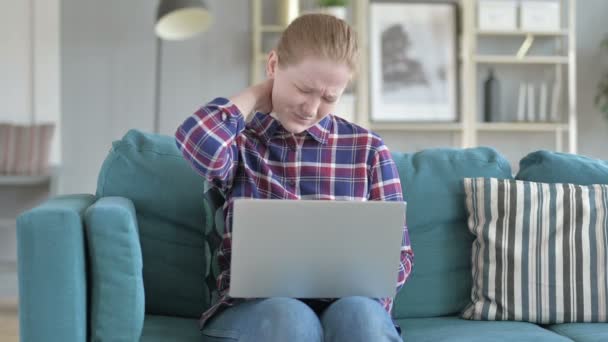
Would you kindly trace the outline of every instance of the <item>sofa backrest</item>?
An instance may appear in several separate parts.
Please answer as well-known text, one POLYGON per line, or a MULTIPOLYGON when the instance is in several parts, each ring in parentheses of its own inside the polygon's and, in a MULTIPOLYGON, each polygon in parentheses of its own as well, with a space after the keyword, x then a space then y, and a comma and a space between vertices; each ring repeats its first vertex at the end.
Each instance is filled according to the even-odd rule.
POLYGON ((397 318, 409 318, 446 316, 459 313, 469 301, 471 289, 471 248, 474 236, 468 231, 464 188, 462 179, 466 177, 494 177, 506 179, 512 178, 511 169, 508 161, 493 149, 481 147, 469 149, 431 149, 411 154, 392 152, 400 175, 405 200, 408 202, 407 211, 407 223, 415 257, 413 271, 408 281, 396 298, 392 314, 397 318))
POLYGON ((222 226, 216 226, 215 219, 222 224, 221 204, 223 200, 218 192, 209 188, 208 184, 191 169, 177 148, 173 137, 143 133, 132 129, 119 141, 114 142, 102 166, 98 179, 96 195, 100 197, 111 196, 122 196, 132 200, 136 209, 143 260, 143 274, 146 304, 146 313, 198 318, 203 310, 209 306, 212 291, 215 287, 216 265, 212 264, 212 252, 219 242, 222 226))
MULTIPOLYGON (((143 271, 147 313, 197 318, 210 304, 218 270, 213 256, 223 231, 222 196, 188 165, 177 148, 173 137, 139 132, 131 129, 121 140, 114 142, 99 174, 97 196, 122 196, 132 200, 136 208, 143 259, 143 271)), ((473 236, 468 232, 462 178, 469 177, 485 177, 512 178, 509 163, 495 150, 488 148, 469 149, 433 149, 411 154, 392 152, 399 171, 405 198, 408 202, 407 213, 409 231, 415 255, 415 263, 412 275, 396 299, 393 313, 396 318, 430 317, 456 314, 465 306, 470 296, 471 283, 470 266, 470 252, 473 236)))

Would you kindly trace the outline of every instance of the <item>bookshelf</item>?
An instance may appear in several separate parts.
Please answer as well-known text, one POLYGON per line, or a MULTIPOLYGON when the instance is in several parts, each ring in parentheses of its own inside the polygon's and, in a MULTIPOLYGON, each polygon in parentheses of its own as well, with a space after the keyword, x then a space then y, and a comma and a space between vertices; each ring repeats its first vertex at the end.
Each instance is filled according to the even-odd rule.
MULTIPOLYGON (((479 29, 477 23, 477 15, 479 0, 462 0, 460 4, 462 13, 462 57, 464 90, 461 95, 463 102, 463 147, 477 146, 480 133, 490 134, 495 132, 512 133, 554 134, 554 150, 577 153, 576 68, 576 0, 559 0, 561 28, 551 31, 528 31, 520 29, 504 31, 486 30, 479 29), (482 95, 479 90, 480 67, 500 67, 507 66, 511 68, 552 68, 554 79, 561 82, 563 91, 559 95, 565 97, 563 107, 559 107, 558 120, 554 122, 545 121, 541 122, 483 122, 480 118, 480 99, 482 95), (517 53, 507 54, 479 53, 480 40, 489 38, 497 39, 522 39, 521 45, 517 53), (528 55, 527 50, 540 39, 554 43, 555 53, 548 55, 528 55), (563 143, 567 139, 567 146, 563 143)), ((514 97, 511 101, 518 101, 514 97)))

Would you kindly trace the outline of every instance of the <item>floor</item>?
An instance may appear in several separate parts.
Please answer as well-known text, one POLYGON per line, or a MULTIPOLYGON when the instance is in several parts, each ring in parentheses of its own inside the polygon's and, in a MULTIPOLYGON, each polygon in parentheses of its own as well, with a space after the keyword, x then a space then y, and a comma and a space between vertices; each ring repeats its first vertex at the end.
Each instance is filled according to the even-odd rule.
POLYGON ((19 328, 17 310, 17 303, 16 299, 0 299, 0 341, 5 342, 19 342, 19 336, 18 334, 19 328))
POLYGON ((0 341, 5 342, 15 342, 19 341, 18 333, 19 329, 18 323, 17 298, 18 291, 17 280, 17 273, 16 264, 13 262, 0 262, 0 341))
POLYGON ((49 197, 49 184, 45 183, 40 185, 22 186, 0 185, 0 342, 8 342, 19 341, 18 333, 19 329, 17 302, 18 293, 17 270, 17 250, 16 217, 24 211, 37 205, 45 200, 49 197))

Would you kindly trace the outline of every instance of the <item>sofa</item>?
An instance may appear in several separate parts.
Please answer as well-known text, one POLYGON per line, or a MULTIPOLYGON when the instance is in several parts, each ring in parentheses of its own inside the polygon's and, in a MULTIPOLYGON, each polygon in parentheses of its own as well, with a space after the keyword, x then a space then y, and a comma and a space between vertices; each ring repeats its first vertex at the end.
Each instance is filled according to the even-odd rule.
MULTIPOLYGON (((19 216, 17 222, 20 332, 22 341, 199 341, 198 316, 210 305, 215 295, 215 280, 218 270, 214 257, 223 229, 221 206, 224 198, 189 167, 176 147, 173 137, 131 130, 120 140, 113 143, 99 172, 96 194, 74 194, 55 197, 19 216)), ((415 265, 411 277, 396 298, 392 316, 402 326, 404 341, 608 341, 608 323, 535 324, 521 321, 487 321, 461 319, 460 314, 471 299, 471 246, 475 238, 468 229, 463 179, 469 177, 487 177, 551 182, 608 183, 608 163, 580 156, 543 151, 534 152, 522 159, 519 172, 514 177, 507 160, 492 148, 480 147, 468 149, 431 149, 413 153, 392 152, 399 171, 406 201, 409 232, 415 255, 415 265)))

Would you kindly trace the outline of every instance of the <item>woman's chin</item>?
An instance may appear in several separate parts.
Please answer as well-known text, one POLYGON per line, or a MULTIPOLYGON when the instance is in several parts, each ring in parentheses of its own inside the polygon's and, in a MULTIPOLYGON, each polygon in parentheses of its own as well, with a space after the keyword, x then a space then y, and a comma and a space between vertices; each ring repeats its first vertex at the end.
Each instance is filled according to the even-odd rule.
POLYGON ((298 125, 286 125, 288 126, 284 126, 285 130, 291 133, 295 134, 299 134, 305 131, 309 127, 298 125))
POLYGON ((287 131, 294 134, 298 134, 303 132, 312 126, 313 125, 293 121, 291 120, 285 120, 288 122, 281 122, 281 123, 285 129, 287 131))

